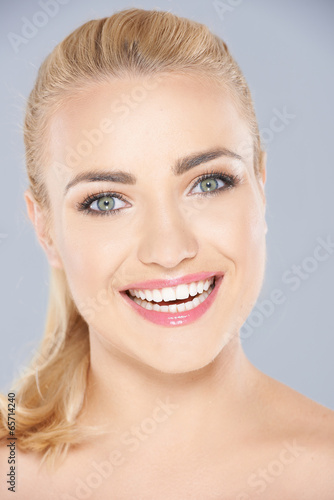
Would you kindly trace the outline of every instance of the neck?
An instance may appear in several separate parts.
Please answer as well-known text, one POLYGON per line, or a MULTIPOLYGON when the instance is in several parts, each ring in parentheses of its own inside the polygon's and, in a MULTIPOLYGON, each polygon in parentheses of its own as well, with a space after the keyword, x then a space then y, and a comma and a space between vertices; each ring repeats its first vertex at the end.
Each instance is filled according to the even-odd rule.
POLYGON ((162 373, 119 351, 107 349, 95 337, 91 336, 91 364, 88 376, 87 396, 83 416, 84 423, 94 425, 98 424, 107 425, 111 432, 117 434, 128 431, 134 426, 147 425, 149 430, 150 423, 159 422, 157 426, 164 427, 164 433, 170 432, 171 439, 175 441, 175 435, 180 436, 186 441, 194 442, 194 436, 202 435, 201 439, 234 429, 238 434, 237 423, 243 421, 243 416, 250 413, 256 380, 257 371, 246 358, 241 346, 239 336, 233 338, 210 364, 197 370, 185 373, 162 373))

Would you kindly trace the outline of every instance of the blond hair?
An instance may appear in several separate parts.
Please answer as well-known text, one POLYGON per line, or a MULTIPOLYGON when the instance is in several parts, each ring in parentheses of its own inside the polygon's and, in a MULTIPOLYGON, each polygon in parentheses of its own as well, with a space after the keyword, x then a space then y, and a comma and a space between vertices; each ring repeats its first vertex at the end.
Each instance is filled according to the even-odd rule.
MULTIPOLYGON (((230 90, 231 95, 246 121, 253 139, 254 170, 257 175, 261 173, 262 154, 258 127, 250 91, 241 70, 231 55, 226 44, 204 25, 168 12, 131 8, 117 12, 112 16, 87 22, 74 31, 55 47, 41 65, 34 87, 28 98, 24 127, 24 137, 29 188, 35 199, 48 216, 48 234, 52 225, 50 202, 45 183, 43 166, 48 165, 49 126, 51 117, 61 106, 69 95, 73 95, 88 84, 131 75, 150 76, 166 73, 188 74, 192 71, 218 82, 230 90)), ((51 267, 50 290, 44 337, 38 352, 24 375, 17 381, 16 410, 16 433, 18 445, 23 449, 43 453, 43 459, 55 463, 55 459, 65 456, 71 444, 80 443, 87 435, 86 429, 80 429, 76 422, 84 401, 89 363, 89 348, 88 325, 80 314, 73 299, 63 270, 51 267)), ((0 438, 8 437, 7 418, 7 399, 1 395, 2 425, 0 429, 0 438)))

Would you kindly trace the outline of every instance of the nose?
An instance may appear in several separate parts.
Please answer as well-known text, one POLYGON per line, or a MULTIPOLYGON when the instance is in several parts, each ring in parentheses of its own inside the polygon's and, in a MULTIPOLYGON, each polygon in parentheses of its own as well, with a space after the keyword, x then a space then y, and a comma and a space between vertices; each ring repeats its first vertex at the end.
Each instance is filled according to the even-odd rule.
POLYGON ((145 264, 157 264, 162 267, 167 268, 175 268, 185 259, 194 258, 198 251, 198 241, 187 218, 174 208, 169 210, 164 207, 155 207, 146 214, 147 218, 140 229, 140 242, 138 248, 138 259, 145 264))

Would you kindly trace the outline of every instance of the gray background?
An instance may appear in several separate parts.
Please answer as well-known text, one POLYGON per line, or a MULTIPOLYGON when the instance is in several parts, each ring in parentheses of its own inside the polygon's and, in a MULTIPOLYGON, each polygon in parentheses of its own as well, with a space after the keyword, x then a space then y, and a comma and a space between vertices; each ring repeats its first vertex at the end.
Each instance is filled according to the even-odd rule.
POLYGON ((42 335, 46 312, 49 274, 47 261, 26 214, 23 192, 27 184, 25 171, 22 129, 25 101, 33 85, 39 65, 52 48, 75 28, 92 18, 108 17, 116 10, 132 7, 166 10, 203 23, 225 40, 248 80, 254 99, 261 133, 268 152, 268 172, 267 185, 268 259, 265 283, 257 304, 242 331, 243 345, 247 356, 259 369, 323 405, 334 409, 334 321, 333 317, 334 273, 334 254, 327 253, 329 259, 319 262, 312 257, 319 237, 334 239, 333 216, 333 99, 334 78, 333 63, 334 33, 333 28, 334 2, 322 0, 279 0, 224 0, 225 11, 215 7, 219 2, 199 0, 195 1, 158 0, 137 2, 94 0, 64 0, 57 13, 25 44, 21 43, 16 54, 8 38, 9 31, 20 35, 25 18, 32 20, 41 7, 37 0, 2 1, 0 9, 2 74, 1 79, 1 209, 0 213, 1 325, 0 351, 1 355, 0 389, 5 391, 32 353, 42 335), (292 265, 302 265, 307 269, 296 290, 282 280, 284 273, 292 273, 292 265), (285 303, 267 307, 267 313, 258 306, 269 299, 274 289, 280 289, 285 303), (273 117, 284 110, 292 116, 273 131, 273 117))

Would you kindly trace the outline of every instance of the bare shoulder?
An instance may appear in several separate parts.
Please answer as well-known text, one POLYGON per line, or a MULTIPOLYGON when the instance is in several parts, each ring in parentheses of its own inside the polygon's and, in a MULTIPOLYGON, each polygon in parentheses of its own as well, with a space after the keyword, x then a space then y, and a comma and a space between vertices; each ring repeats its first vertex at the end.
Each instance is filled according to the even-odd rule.
POLYGON ((334 411, 327 407, 311 399, 282 383, 266 375, 265 376, 265 383, 267 386, 267 391, 269 402, 269 406, 274 415, 286 426, 294 431, 298 431, 307 435, 310 440, 315 439, 320 445, 321 441, 326 446, 334 443, 329 441, 334 439, 334 411))
POLYGON ((266 376, 265 384, 269 390, 269 411, 267 415, 271 418, 281 442, 286 444, 290 451, 296 458, 291 467, 286 468, 286 479, 291 491, 295 488, 295 495, 302 495, 304 500, 319 498, 323 500, 334 500, 334 411, 312 400, 282 383, 275 380, 270 377, 266 376))

